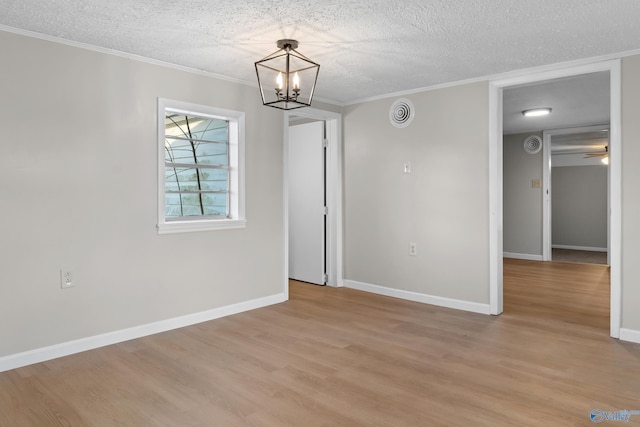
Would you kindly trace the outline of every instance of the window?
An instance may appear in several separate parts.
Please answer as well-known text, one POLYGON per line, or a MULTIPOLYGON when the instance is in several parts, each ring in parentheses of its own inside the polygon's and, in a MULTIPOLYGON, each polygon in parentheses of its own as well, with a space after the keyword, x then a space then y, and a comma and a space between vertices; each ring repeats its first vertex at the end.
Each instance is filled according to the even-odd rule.
POLYGON ((235 228, 245 227, 242 171, 244 150, 244 113, 229 110, 158 99, 158 159, 159 163, 158 178, 158 229, 160 234, 179 232, 235 228))

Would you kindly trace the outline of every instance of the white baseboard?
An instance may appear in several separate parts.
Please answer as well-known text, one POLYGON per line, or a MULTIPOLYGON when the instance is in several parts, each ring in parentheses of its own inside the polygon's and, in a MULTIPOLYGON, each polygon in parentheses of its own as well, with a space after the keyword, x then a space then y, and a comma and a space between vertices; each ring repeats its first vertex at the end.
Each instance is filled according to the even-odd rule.
POLYGON ((543 259, 542 255, 526 254, 519 253, 503 252, 503 257, 508 258, 527 260, 538 261, 543 261, 543 259))
POLYGON ((564 245, 557 245, 553 244, 552 248, 562 249, 575 250, 587 251, 600 252, 608 252, 607 248, 593 247, 578 246, 564 245))
POLYGON ((49 346, 7 356, 0 357, 0 372, 6 371, 33 364, 121 342, 171 330, 228 316, 234 314, 259 308, 287 301, 287 295, 283 293, 205 311, 186 315, 98 335, 49 346))
POLYGON ((626 341, 636 343, 640 343, 640 331, 636 330, 621 328, 620 330, 620 334, 619 339, 623 341, 626 341))
POLYGON ((436 296, 409 291, 396 289, 349 280, 344 280, 345 287, 387 296, 413 301, 449 308, 478 313, 485 314, 490 314, 490 305, 436 296))

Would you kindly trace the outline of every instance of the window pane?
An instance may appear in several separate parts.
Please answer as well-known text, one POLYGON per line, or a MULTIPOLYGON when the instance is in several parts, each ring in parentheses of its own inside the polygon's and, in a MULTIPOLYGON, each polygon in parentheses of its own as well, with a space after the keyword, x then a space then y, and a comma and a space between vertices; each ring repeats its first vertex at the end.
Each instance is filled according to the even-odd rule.
POLYGON ((208 142, 183 140, 167 138, 165 145, 165 161, 173 163, 191 163, 196 164, 219 165, 227 166, 229 164, 228 159, 228 145, 224 144, 208 142))
POLYGON ((165 216, 168 218, 173 218, 185 216, 200 216, 204 215, 227 216, 227 194, 223 193, 209 194, 185 194, 167 193, 165 199, 165 216))
POLYGON ((166 115, 165 126, 165 136, 184 137, 203 140, 223 142, 228 142, 228 121, 226 120, 173 113, 168 112, 166 115))
POLYGON ((228 170, 224 169, 206 169, 184 168, 177 168, 167 167, 165 170, 165 191, 196 191, 200 190, 209 191, 228 191, 228 170))
POLYGON ((220 165, 228 165, 228 144, 210 143, 203 143, 201 142, 196 145, 196 152, 199 164, 220 165))
POLYGON ((210 215, 227 217, 228 213, 229 170, 227 169, 229 165, 229 122, 225 120, 167 112, 165 116, 165 163, 193 164, 194 167, 176 167, 166 166, 165 171, 165 214, 167 218, 210 215), (198 168, 194 165, 224 166, 225 169, 198 168), (220 194, 202 193, 208 191, 220 191, 225 193, 220 194))
POLYGON ((228 150, 229 126, 228 121, 210 118, 167 113, 165 121, 165 158, 166 162, 220 165, 228 165, 228 150))

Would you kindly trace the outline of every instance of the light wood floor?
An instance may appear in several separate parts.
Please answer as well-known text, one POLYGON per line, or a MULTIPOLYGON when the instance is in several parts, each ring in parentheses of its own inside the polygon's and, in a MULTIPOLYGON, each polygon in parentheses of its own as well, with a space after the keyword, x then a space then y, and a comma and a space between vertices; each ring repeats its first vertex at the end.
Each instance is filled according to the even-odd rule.
MULTIPOLYGON (((0 426, 350 426, 537 426, 592 425, 588 415, 594 407, 606 410, 640 409, 640 346, 608 338, 608 269, 602 266, 505 260, 505 313, 497 317, 468 313, 343 289, 292 283, 289 302, 0 374, 0 426)), ((640 415, 634 416, 628 425, 639 424, 640 415)))

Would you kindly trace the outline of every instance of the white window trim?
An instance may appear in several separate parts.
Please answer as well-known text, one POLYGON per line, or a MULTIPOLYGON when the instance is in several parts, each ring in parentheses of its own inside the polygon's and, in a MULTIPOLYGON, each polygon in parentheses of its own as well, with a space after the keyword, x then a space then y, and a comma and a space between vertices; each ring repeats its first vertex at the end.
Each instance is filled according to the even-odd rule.
POLYGON ((245 211, 245 193, 244 176, 245 154, 244 148, 245 142, 245 113, 231 110, 165 99, 158 97, 157 126, 158 176, 158 222, 157 226, 159 234, 164 234, 245 228, 246 224, 245 211), (165 113, 167 109, 181 113, 197 115, 206 115, 230 121, 229 160, 230 158, 229 209, 230 218, 203 218, 167 221, 165 214, 165 155, 164 151, 165 137, 165 113))

